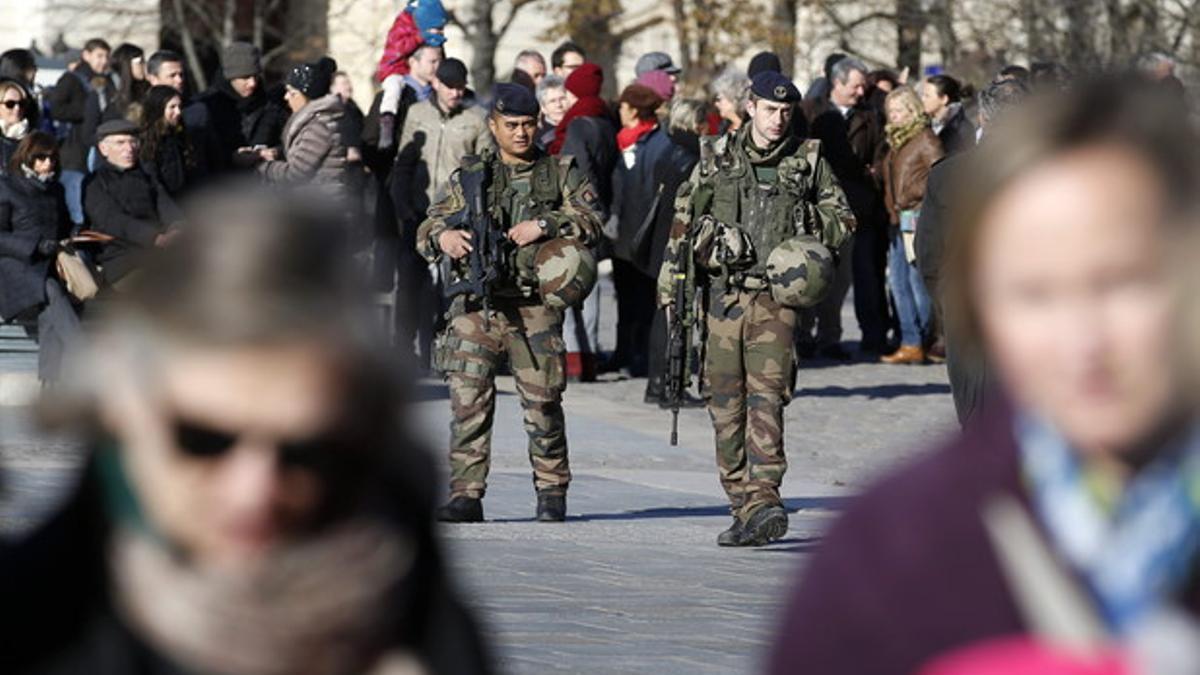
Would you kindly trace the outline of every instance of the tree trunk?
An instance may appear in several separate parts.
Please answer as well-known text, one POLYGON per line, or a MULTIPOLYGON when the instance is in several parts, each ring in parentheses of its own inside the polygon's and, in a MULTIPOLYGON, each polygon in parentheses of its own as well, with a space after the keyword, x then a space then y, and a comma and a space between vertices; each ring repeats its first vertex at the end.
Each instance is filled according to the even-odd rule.
POLYGON ((208 87, 207 79, 196 49, 195 41, 188 23, 182 0, 172 0, 172 5, 174 12, 174 18, 177 23, 184 52, 195 83, 198 91, 205 91, 208 87))
POLYGON ((467 38, 472 47, 472 56, 470 70, 476 90, 485 92, 491 89, 495 81, 495 53, 500 38, 495 31, 493 21, 494 0, 469 0, 470 16, 466 28, 467 38))
POLYGON ((960 59, 960 49, 957 34, 954 27, 954 0, 937 0, 932 13, 932 17, 939 41, 939 52, 941 59, 941 65, 947 70, 955 70, 960 59))
POLYGON ((678 41, 680 54, 680 65, 686 79, 692 70, 694 61, 690 49, 691 44, 687 13, 686 12, 685 0, 671 0, 672 14, 675 23, 676 35, 678 41))
POLYGON ((615 67, 624 42, 623 37, 614 33, 612 20, 623 11, 619 0, 571 0, 567 13, 567 24, 570 28, 570 38, 577 42, 587 53, 588 61, 600 65, 605 74, 602 95, 611 97, 616 95, 615 67))
POLYGON ((1022 24, 1026 39, 1026 47, 1030 61, 1046 58, 1047 51, 1045 37, 1043 30, 1043 20, 1041 3, 1037 0, 1021 0, 1020 8, 1022 24))
POLYGON ((774 52, 778 55, 783 66, 785 75, 791 77, 795 69, 797 34, 796 26, 797 22, 797 0, 774 0, 772 16, 775 29, 771 34, 771 45, 774 52))
POLYGON ((897 51, 896 66, 901 69, 908 68, 911 77, 921 78, 921 71, 922 35, 925 23, 925 19, 920 0, 896 0, 895 4, 897 21, 897 51))
POLYGON ((1096 52, 1092 42, 1092 33, 1094 26, 1094 13, 1092 9, 1093 0, 1068 0, 1065 4, 1065 12, 1067 19, 1066 47, 1065 52, 1068 67, 1079 70, 1088 70, 1093 68, 1097 65, 1096 52))

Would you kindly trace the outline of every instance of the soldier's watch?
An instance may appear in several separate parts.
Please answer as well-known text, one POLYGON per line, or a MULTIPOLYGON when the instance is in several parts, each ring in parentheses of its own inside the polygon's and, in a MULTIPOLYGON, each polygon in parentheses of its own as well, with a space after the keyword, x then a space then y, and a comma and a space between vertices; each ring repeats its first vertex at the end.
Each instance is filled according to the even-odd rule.
POLYGON ((550 223, 545 218, 537 219, 537 224, 540 230, 543 237, 548 236, 550 231, 550 223))

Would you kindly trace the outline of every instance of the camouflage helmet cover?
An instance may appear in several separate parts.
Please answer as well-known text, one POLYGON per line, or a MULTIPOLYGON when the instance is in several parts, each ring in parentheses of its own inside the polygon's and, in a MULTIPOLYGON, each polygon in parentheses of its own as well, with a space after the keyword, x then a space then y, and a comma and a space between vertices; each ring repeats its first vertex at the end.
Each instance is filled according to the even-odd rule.
POLYGON ((835 272, 832 252, 811 235, 801 235, 782 242, 772 250, 767 261, 767 274, 772 298, 782 305, 794 308, 811 308, 824 298, 832 284, 835 272))
POLYGON ((560 309, 580 305, 594 287, 597 279, 597 267, 594 257, 587 247, 572 239, 555 238, 539 246, 535 259, 535 269, 540 294, 545 305, 553 308, 560 309))

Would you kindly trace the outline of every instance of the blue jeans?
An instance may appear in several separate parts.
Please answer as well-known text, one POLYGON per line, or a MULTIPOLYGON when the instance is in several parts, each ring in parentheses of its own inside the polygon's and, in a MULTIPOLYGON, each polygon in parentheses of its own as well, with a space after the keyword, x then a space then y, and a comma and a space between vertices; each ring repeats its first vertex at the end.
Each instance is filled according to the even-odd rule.
POLYGON ((889 250, 889 280, 898 315, 901 331, 901 345, 922 347, 930 325, 931 311, 932 307, 930 298, 917 267, 907 261, 902 235, 897 232, 892 235, 889 250))
POLYGON ((64 186, 66 204, 72 221, 77 225, 82 225, 84 220, 84 212, 82 202, 82 186, 86 173, 81 171, 63 170, 58 181, 64 186))

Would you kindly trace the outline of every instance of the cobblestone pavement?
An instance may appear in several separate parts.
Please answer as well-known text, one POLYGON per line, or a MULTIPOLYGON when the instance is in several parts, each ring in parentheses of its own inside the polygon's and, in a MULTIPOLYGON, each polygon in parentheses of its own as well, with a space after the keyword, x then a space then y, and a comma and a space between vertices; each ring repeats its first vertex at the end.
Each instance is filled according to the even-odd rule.
MULTIPOLYGON (((574 481, 569 494, 569 521, 564 524, 533 523, 534 497, 517 399, 510 378, 502 379, 496 419, 493 471, 484 505, 488 523, 444 527, 444 540, 470 602, 478 608, 503 673, 755 673, 774 634, 786 595, 809 553, 819 547, 821 533, 851 495, 879 473, 950 432, 954 420, 944 368, 931 366, 901 367, 862 362, 843 365, 820 361, 805 364, 799 374, 796 397, 786 411, 786 444, 790 467, 783 486, 792 526, 785 540, 758 550, 718 549, 714 538, 730 521, 716 476, 710 423, 704 410, 681 411, 679 447, 668 446, 670 414, 642 403, 644 379, 570 385, 565 402, 574 481)), ((70 483, 78 453, 68 440, 43 437, 28 429, 28 410, 0 407, 0 457, 7 489, 0 503, 0 531, 19 531, 41 518, 70 483)), ((445 386, 430 379, 421 384, 420 431, 440 453, 448 436, 449 409, 445 386)), ((0 355, 0 374, 28 363, 29 356, 0 355)), ((606 315, 605 336, 612 336, 611 317, 606 315)), ((847 311, 847 340, 854 322, 847 311)))

